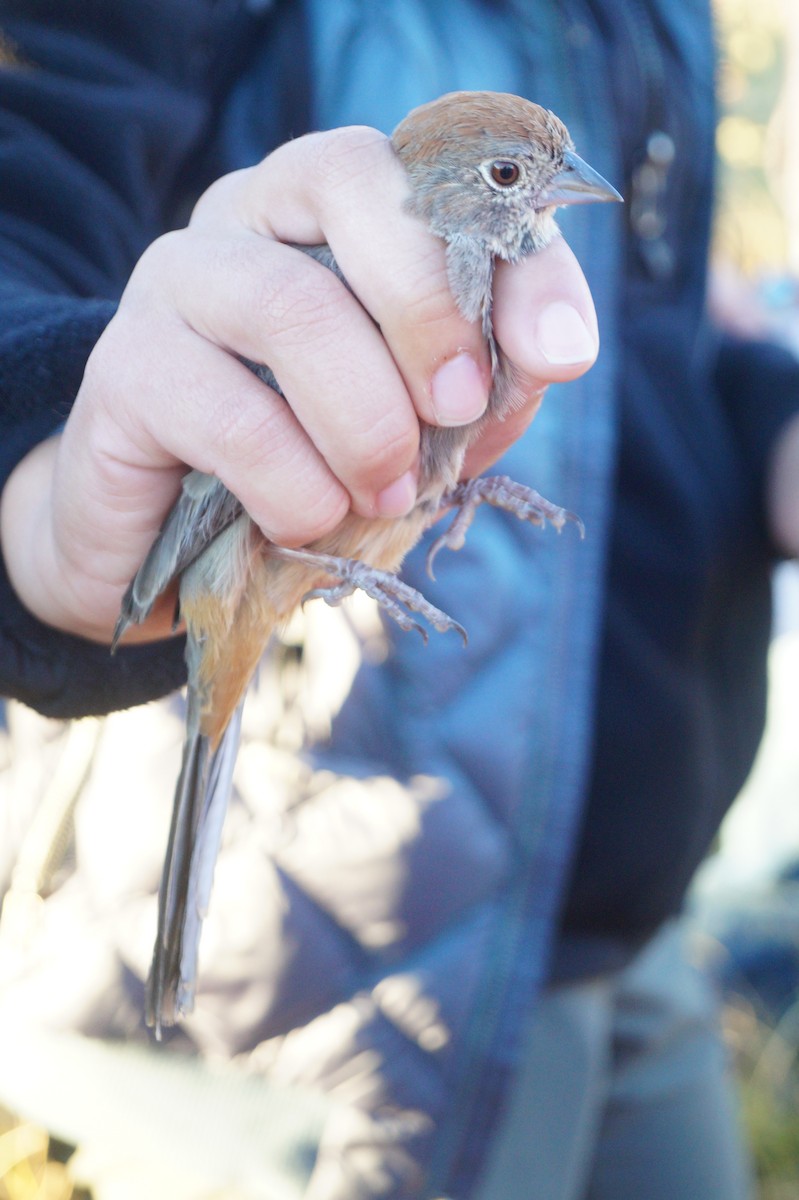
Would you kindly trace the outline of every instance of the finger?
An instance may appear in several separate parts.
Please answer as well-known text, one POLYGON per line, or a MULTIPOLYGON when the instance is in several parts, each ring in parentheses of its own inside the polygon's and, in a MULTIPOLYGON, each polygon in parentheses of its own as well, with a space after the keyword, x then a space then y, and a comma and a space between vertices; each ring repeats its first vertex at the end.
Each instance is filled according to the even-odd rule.
POLYGON ((351 128, 299 139, 282 147, 239 181, 238 212, 242 221, 257 232, 289 242, 328 242, 355 295, 380 327, 420 418, 432 424, 458 425, 474 421, 484 411, 490 385, 489 356, 478 325, 463 318, 449 289, 444 244, 404 209, 409 190, 406 175, 387 138, 371 129, 351 128))
POLYGON ((142 556, 177 490, 181 462, 219 477, 272 539, 293 545, 311 540, 334 528, 349 510, 349 495, 331 471, 286 403, 243 365, 175 320, 157 320, 143 328, 121 316, 112 321, 90 360, 84 383, 64 433, 65 449, 58 520, 64 544, 91 560, 117 558, 122 581, 142 556))
POLYGON ((130 291, 142 311, 158 302, 150 292, 149 279, 171 279, 171 302, 184 321, 205 340, 271 368, 298 424, 350 496, 357 511, 366 516, 401 516, 413 502, 415 490, 412 474, 417 459, 419 432, 417 416, 394 360, 372 319, 333 273, 295 248, 239 230, 221 237, 203 232, 163 239, 149 249, 145 269, 141 272, 143 295, 137 299, 139 278, 134 274, 130 291))
POLYGON ((595 361, 599 346, 597 319, 588 284, 573 253, 561 237, 547 247, 517 264, 498 263, 495 274, 493 321, 498 343, 517 368, 517 382, 526 402, 503 420, 486 422, 468 453, 464 469, 465 476, 479 474, 499 458, 523 433, 537 412, 549 383, 569 381, 582 375, 595 361))
POLYGON ((530 391, 535 392, 544 384, 571 380, 584 373, 595 361, 599 346, 597 319, 589 287, 575 256, 565 241, 559 236, 548 247, 516 264, 499 263, 495 273, 493 323, 498 343, 520 372, 530 391))

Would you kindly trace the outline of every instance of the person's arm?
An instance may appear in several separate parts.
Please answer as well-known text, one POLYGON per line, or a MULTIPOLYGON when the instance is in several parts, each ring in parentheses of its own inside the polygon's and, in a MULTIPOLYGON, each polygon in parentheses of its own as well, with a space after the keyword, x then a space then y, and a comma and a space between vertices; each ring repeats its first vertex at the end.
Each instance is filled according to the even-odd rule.
POLYGON ((718 362, 717 381, 732 412, 747 468, 751 473, 756 495, 763 503, 763 519, 777 553, 786 557, 799 557, 799 358, 785 346, 761 338, 749 339, 727 334, 723 337, 718 362))
MULTIPOLYGON (((767 486, 767 505, 770 529, 776 545, 785 556, 793 558, 799 557, 799 411, 786 421, 778 436, 770 458, 767 486)), ((797 371, 797 388, 799 388, 799 371, 797 371)))

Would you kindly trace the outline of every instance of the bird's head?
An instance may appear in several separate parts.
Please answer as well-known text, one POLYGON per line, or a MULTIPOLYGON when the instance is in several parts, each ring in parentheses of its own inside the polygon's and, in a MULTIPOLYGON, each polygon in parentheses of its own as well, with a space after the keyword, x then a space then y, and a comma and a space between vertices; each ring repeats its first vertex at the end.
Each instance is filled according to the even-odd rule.
POLYGON ((576 154, 566 126, 552 112, 516 95, 487 92, 453 92, 414 110, 394 129, 391 141, 408 174, 412 190, 407 207, 426 221, 434 233, 451 243, 464 237, 477 242, 496 256, 513 261, 548 244, 557 233, 554 210, 561 205, 622 199, 618 192, 576 154))

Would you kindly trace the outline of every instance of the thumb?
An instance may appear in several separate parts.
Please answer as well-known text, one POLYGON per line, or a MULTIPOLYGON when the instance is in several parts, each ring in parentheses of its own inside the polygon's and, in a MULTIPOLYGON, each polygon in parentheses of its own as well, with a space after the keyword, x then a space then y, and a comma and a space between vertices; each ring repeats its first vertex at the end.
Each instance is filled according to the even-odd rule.
POLYGON ((465 478, 479 474, 496 461, 525 430, 537 412, 548 384, 576 379, 591 367, 597 356, 599 345, 597 318, 588 284, 572 251, 561 237, 557 237, 548 247, 514 264, 499 261, 495 271, 493 295, 493 328, 498 345, 516 367, 522 392, 527 398, 525 403, 501 420, 487 420, 467 454, 464 470, 465 478))
POLYGON ((493 318, 495 336, 503 351, 530 383, 531 392, 548 383, 572 380, 584 373, 596 360, 599 344, 596 314, 588 285, 573 252, 562 238, 558 237, 543 250, 515 264, 499 263, 495 272, 493 318))

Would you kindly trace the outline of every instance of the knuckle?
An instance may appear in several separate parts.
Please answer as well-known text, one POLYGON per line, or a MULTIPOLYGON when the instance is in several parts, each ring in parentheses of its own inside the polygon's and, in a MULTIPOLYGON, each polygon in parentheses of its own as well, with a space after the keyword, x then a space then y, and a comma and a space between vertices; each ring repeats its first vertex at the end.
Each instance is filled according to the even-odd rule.
POLYGON ((345 490, 335 481, 328 486, 315 489, 313 494, 306 496, 301 507, 295 503, 291 509, 275 515, 273 539, 289 546, 307 545, 328 534, 343 520, 350 508, 350 499, 345 490))
POLYGON ((127 290, 145 282, 153 275, 161 276, 162 272, 173 269, 176 263, 183 258, 183 248, 186 238, 186 230, 171 230, 161 235, 148 245, 139 258, 131 274, 127 290))
POLYGON ((252 508, 265 535, 278 544, 298 546, 306 544, 329 532, 343 519, 350 506, 349 495, 337 479, 322 467, 310 460, 303 448, 293 447, 286 450, 285 442, 271 444, 269 452, 256 461, 258 494, 252 508))
POLYGON ((368 465, 369 475, 381 477, 387 474, 392 477, 396 474, 398 465, 402 470, 412 460, 417 450, 419 437, 418 424, 415 419, 398 423, 396 412, 392 411, 385 416, 383 420, 372 425, 364 439, 363 458, 368 465))
POLYGON ((346 473, 347 483, 353 493, 367 493, 378 490, 398 477, 413 464, 418 451, 419 429, 417 420, 398 421, 398 413, 394 410, 385 414, 383 418, 371 422, 365 429, 352 429, 349 447, 349 468, 346 473))
POLYGON ((124 411, 124 400, 129 389, 131 377, 136 374, 140 357, 137 353, 138 331, 126 317, 124 310, 120 309, 110 322, 92 349, 86 362, 78 398, 83 404, 90 403, 105 411, 112 412, 116 406, 124 411))
POLYGON ((287 406, 275 397, 274 403, 251 403, 234 395, 221 398, 214 422, 215 432, 213 457, 202 469, 217 476, 237 494, 242 481, 253 496, 253 511, 265 532, 275 541, 299 545, 333 528, 348 510, 349 498, 343 487, 315 457, 298 431, 287 406))
POLYGON ((147 325, 160 321, 168 314, 174 314, 180 310, 185 280, 193 278, 197 259, 196 235, 188 230, 174 230, 160 236, 146 247, 133 269, 121 297, 118 313, 123 316, 133 316, 138 322, 147 325))
POLYGON ((227 223, 237 214, 243 195, 245 195, 255 168, 247 167, 226 174, 214 181, 201 195, 194 205, 190 219, 190 226, 204 226, 218 222, 227 223))
POLYGON ((266 339, 274 344, 276 350, 306 351, 309 344, 327 341, 340 325, 344 300, 343 287, 331 272, 310 262, 307 255, 299 256, 293 264, 285 264, 282 270, 263 273, 253 281, 253 294, 248 298, 253 304, 266 339))
POLYGON ((445 265, 434 253, 428 253, 415 262, 406 264, 404 271, 397 272, 392 286, 398 291, 402 287, 401 308, 404 320, 419 333, 442 331, 454 321, 462 321, 451 291, 445 265))
POLYGON ((268 468, 269 462, 286 451, 287 436, 286 423, 280 420, 276 406, 268 403, 254 404, 251 397, 233 389, 217 394, 213 424, 214 434, 213 460, 212 471, 221 475, 226 465, 232 464, 236 471, 251 471, 263 464, 268 468))
POLYGON ((315 135, 311 147, 313 158, 312 175, 317 185, 325 190, 343 187, 350 190, 363 174, 371 172, 393 155, 388 138, 378 130, 367 126, 348 126, 315 135))
POLYGON ((114 351, 113 344, 117 341, 115 325, 118 321, 118 317, 114 317, 92 349, 85 364, 79 396, 102 394, 106 378, 113 379, 113 367, 114 351))

